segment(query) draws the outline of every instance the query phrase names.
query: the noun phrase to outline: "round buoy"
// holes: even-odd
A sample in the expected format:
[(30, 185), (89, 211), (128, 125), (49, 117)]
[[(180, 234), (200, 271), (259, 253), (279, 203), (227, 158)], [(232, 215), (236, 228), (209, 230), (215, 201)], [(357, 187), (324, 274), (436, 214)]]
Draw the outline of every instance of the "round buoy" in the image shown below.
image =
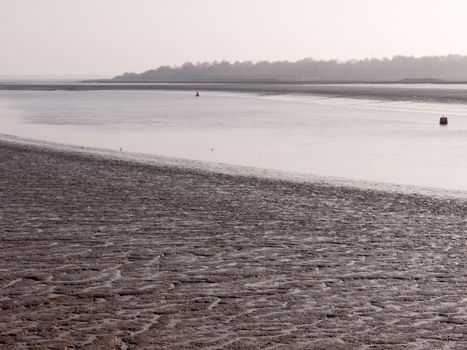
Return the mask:
[(441, 125), (447, 125), (448, 123), (448, 118), (444, 116), (440, 118), (439, 123)]

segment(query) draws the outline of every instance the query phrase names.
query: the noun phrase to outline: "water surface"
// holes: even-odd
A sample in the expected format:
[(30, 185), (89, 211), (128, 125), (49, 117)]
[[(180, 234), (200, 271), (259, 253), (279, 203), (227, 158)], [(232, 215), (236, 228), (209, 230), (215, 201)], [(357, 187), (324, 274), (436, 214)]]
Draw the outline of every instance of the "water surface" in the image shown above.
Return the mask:
[[(467, 190), (467, 105), (427, 102), (405, 102), (309, 96), (241, 94), (203, 91), (200, 98), (195, 98), (191, 91), (105, 91), (0, 91), (0, 103), (1, 133), (61, 143), (159, 155), (217, 162), (360, 180), (451, 189)], [(445, 128), (438, 125), (439, 117), (444, 114), (449, 117), (449, 125)]]

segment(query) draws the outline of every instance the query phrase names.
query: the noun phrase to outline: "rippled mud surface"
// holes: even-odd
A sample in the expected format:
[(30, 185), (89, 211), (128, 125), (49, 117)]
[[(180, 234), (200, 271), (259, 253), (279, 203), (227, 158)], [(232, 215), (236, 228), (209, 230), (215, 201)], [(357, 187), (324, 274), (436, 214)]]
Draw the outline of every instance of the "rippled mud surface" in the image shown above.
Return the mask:
[(217, 174), (173, 167), (153, 166), (0, 142), (0, 349), (403, 349), (467, 349), (467, 253), (465, 203), (460, 200), (437, 199), (430, 197)]

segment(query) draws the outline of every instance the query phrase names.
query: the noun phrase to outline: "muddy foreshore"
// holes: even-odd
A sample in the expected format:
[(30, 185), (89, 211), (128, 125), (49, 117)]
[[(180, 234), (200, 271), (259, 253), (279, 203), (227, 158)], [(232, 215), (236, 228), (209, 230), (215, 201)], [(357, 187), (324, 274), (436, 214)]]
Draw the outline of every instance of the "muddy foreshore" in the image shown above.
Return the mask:
[(403, 349), (467, 349), (467, 272), (466, 201), (307, 183), (298, 183), (243, 176), (225, 175), (171, 166), (158, 166), (0, 141), (0, 349)]

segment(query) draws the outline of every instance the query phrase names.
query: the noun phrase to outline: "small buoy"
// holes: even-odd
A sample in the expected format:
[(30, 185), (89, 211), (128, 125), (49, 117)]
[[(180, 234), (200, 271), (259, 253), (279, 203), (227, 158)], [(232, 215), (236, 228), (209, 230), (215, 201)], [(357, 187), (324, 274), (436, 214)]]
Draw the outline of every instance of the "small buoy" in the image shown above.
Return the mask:
[(198, 91), (197, 93), (196, 91), (196, 95), (194, 96), (199, 97), (200, 96)]
[(440, 118), (439, 123), (441, 125), (447, 125), (448, 123), (448, 118), (444, 116)]

